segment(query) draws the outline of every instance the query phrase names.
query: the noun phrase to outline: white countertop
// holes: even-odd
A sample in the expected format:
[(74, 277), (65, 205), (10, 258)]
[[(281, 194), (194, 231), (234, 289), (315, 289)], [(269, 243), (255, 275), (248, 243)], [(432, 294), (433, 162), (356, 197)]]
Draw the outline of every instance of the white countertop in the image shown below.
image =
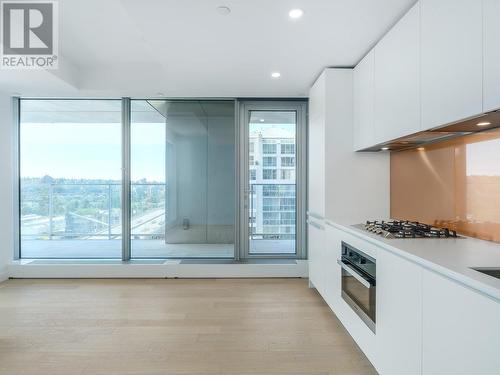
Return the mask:
[(324, 220), (327, 224), (361, 238), (375, 245), (392, 252), (461, 283), (482, 293), (500, 302), (500, 279), (480, 273), (470, 268), (500, 268), (500, 244), (468, 237), (439, 239), (428, 238), (412, 239), (389, 239), (355, 227), (350, 224), (340, 223)]

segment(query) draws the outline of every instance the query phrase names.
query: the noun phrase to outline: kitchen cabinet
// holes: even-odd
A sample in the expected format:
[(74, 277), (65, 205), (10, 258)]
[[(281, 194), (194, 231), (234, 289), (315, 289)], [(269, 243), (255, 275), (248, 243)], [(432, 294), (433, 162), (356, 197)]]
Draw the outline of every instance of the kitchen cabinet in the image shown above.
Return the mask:
[(374, 100), (375, 59), (375, 53), (372, 49), (354, 69), (353, 74), (353, 135), (354, 149), (359, 150), (375, 145)]
[(376, 327), (377, 355), (378, 371), (384, 375), (421, 375), (422, 331), (422, 268), (390, 252), (381, 250), (377, 252), (377, 307), (376, 314), (377, 318)]
[(407, 135), (415, 133), (421, 130), (420, 113), (420, 3), (416, 3), (408, 12), (386, 35), (376, 46), (374, 55), (375, 59), (374, 68), (375, 76), (374, 113), (375, 143), (381, 143)]
[(500, 303), (494, 300), (431, 271), (423, 270), (423, 357), (423, 375), (434, 375), (451, 374), (458, 375), (483, 374), (497, 374), (500, 368)]
[(325, 271), (324, 277), (326, 288), (324, 298), (331, 309), (335, 311), (339, 305), (341, 297), (341, 268), (336, 261), (341, 258), (341, 236), (339, 231), (326, 223), (325, 228), (325, 248), (324, 263), (322, 267)]
[(423, 129), (428, 129), (482, 113), (482, 1), (476, 0), (421, 0), (421, 89), (422, 123)]
[(325, 249), (325, 229), (323, 224), (319, 221), (309, 217), (307, 226), (308, 230), (308, 248), (309, 270), (309, 279), (313, 286), (317, 289), (319, 293), (323, 295), (325, 291), (325, 269), (324, 265)]
[(483, 44), (484, 56), (483, 64), (484, 72), (483, 76), (484, 94), (483, 103), (484, 107), (484, 111), (488, 111), (495, 110), (500, 108), (500, 31), (500, 23), (497, 21), (500, 14), (500, 1), (496, 0), (483, 0)]
[(310, 90), (309, 113), (308, 144), (308, 211), (313, 214), (318, 215), (322, 218), (325, 214), (325, 131), (326, 113), (325, 109), (326, 103), (326, 72), (325, 70)]

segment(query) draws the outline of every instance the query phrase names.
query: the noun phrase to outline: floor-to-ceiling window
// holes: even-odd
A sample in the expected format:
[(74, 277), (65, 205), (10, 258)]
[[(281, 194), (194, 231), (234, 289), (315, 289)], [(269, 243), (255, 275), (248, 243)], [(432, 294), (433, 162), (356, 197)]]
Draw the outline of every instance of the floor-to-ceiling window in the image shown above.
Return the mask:
[(121, 258), (121, 100), (21, 100), (20, 105), (20, 126), (19, 131), (20, 143), (20, 238), (21, 256), (29, 258)]
[(303, 217), (305, 196), (305, 172), (301, 168), (305, 159), (305, 106), (303, 102), (285, 102), (284, 106), (255, 104), (243, 121), (235, 122), (236, 100), (76, 100), (20, 99), (19, 104), (19, 217), (20, 256), (24, 258), (203, 258), (240, 258), (267, 256), (304, 257)]
[(131, 100), (131, 257), (206, 258), (232, 258), (234, 254), (235, 192), (235, 134), (234, 101), (213, 101)]

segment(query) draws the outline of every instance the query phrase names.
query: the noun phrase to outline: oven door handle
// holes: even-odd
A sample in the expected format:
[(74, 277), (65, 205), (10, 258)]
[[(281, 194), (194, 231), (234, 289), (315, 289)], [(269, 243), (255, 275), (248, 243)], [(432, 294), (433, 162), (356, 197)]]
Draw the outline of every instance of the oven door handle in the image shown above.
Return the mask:
[(337, 262), (342, 268), (344, 270), (352, 276), (363, 285), (367, 288), (371, 288), (372, 284), (367, 280), (363, 277), (351, 267), (342, 261), (343, 260), (338, 259)]

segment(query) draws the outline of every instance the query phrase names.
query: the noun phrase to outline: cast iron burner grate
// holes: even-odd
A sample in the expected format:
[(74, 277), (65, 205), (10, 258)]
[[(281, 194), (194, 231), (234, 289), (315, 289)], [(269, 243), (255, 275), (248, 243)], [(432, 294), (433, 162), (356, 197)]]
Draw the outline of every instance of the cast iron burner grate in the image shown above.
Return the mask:
[(423, 223), (412, 221), (407, 221), (394, 220), (390, 221), (366, 221), (364, 228), (371, 232), (382, 235), (387, 238), (458, 238), (456, 231), (446, 228), (439, 228)]

